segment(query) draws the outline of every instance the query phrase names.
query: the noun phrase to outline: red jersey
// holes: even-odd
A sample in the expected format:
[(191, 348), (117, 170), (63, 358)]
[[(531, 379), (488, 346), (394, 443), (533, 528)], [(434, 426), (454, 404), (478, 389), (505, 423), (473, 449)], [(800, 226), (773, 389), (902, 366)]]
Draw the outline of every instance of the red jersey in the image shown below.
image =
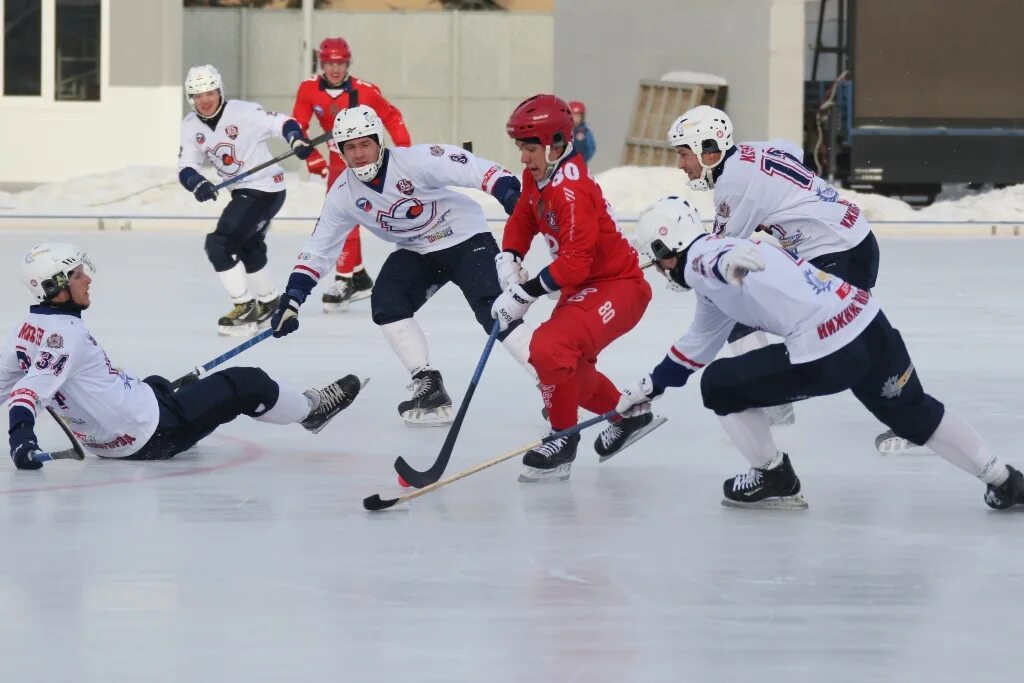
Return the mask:
[[(376, 85), (351, 76), (347, 77), (339, 88), (329, 88), (338, 95), (333, 97), (328, 91), (329, 85), (323, 77), (318, 75), (303, 81), (298, 89), (292, 115), (307, 135), (311, 119), (315, 114), (323, 131), (328, 133), (332, 130), (335, 117), (341, 110), (361, 104), (367, 105), (374, 109), (382, 121), (394, 144), (401, 147), (410, 147), (411, 139), (400, 111), (386, 99)], [(330, 151), (330, 167), (344, 169), (344, 162), (339, 153), (335, 142), (331, 139), (328, 144)], [(321, 156), (315, 149), (307, 162)]]
[(541, 283), (550, 291), (561, 288), (563, 295), (574, 293), (592, 282), (628, 278), (643, 278), (636, 252), (619, 230), (600, 189), (587, 168), (581, 155), (575, 152), (562, 162), (541, 189), (526, 170), (522, 177), (523, 191), (513, 213), (505, 225), (502, 248), (525, 256), (535, 234), (543, 235), (553, 259), (552, 263), (540, 273)]

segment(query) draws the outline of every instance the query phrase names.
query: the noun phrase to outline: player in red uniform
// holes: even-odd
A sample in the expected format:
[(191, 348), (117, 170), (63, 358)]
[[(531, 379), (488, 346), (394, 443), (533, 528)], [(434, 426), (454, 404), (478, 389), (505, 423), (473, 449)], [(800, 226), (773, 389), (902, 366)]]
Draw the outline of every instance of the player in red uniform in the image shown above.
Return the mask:
[[(404, 147), (410, 146), (411, 140), (400, 111), (384, 98), (377, 86), (350, 75), (351, 51), (348, 44), (342, 37), (324, 39), (319, 46), (318, 55), (323, 73), (301, 82), (297, 93), (292, 115), (306, 134), (312, 118), (315, 114), (323, 131), (330, 132), (338, 111), (362, 104), (372, 107), (381, 119), (395, 146)], [(349, 234), (335, 266), (335, 283), (323, 296), (324, 311), (346, 310), (349, 302), (369, 297), (374, 282), (363, 267), (360, 240), (360, 231), (358, 227)], [(327, 178), (327, 190), (347, 167), (332, 139), (328, 144), (330, 151), (328, 161), (315, 149), (306, 161), (309, 172)]]
[[(503, 326), (523, 317), (531, 303), (546, 293), (559, 292), (559, 299), (549, 319), (534, 331), (530, 346), (530, 362), (536, 370), (553, 432), (575, 426), (579, 406), (598, 414), (615, 409), (619, 394), (614, 384), (595, 368), (599, 352), (638, 323), (651, 299), (651, 289), (639, 268), (637, 253), (619, 231), (600, 189), (572, 144), (573, 124), (568, 104), (553, 95), (537, 95), (524, 101), (513, 112), (505, 128), (520, 150), (524, 168), (522, 194), (505, 227), (501, 253), (496, 258), (499, 278), (506, 289), (492, 306), (492, 314)], [(571, 463), (575, 458), (579, 434), (550, 441), (524, 455), (522, 481), (568, 478)], [(649, 412), (611, 424), (594, 443), (602, 461), (657, 426)], [(530, 280), (520, 263), (538, 232), (546, 240), (553, 262)]]

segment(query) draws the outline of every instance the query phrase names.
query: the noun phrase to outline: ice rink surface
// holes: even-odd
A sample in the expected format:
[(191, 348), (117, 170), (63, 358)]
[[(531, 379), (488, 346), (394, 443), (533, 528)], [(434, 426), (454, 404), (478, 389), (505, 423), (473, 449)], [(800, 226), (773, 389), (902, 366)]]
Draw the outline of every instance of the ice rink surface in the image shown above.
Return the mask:
[[(5, 457), (0, 476), (0, 681), (304, 681), (857, 681), (1004, 681), (1020, 678), (1021, 606), (1024, 601), (1024, 514), (991, 512), (982, 502), (983, 485), (935, 456), (880, 456), (872, 444), (881, 427), (849, 394), (798, 404), (796, 425), (777, 433), (804, 484), (808, 512), (746, 511), (719, 507), (722, 480), (746, 469), (692, 385), (670, 393), (654, 405), (670, 422), (616, 458), (599, 466), (592, 447), (598, 428), (586, 431), (570, 482), (518, 485), (518, 458), (383, 513), (364, 513), (360, 499), (370, 494), (399, 495), (391, 462), (400, 454), (422, 468), (434, 460), (446, 430), (406, 428), (396, 413), (409, 378), (370, 319), (367, 300), (334, 317), (320, 313), (319, 289), (303, 309), (299, 333), (258, 345), (237, 358), (297, 387), (321, 386), (351, 371), (373, 379), (355, 403), (318, 435), (240, 418), (191, 451), (166, 462), (53, 461), (40, 472), (18, 472)], [(883, 238), (879, 298), (889, 318), (903, 333), (926, 389), (967, 418), (1008, 462), (1021, 466), (1024, 311), (1020, 299), (1024, 239), (986, 238)], [(85, 322), (116, 364), (136, 374), (176, 377), (238, 343), (215, 335), (215, 321), (229, 305), (204, 255), (202, 233), (191, 232), (0, 232), (0, 311), (6, 336), (25, 312), (30, 298), (16, 278), (21, 255), (43, 238), (71, 240), (88, 250), (98, 269)], [(504, 350), (496, 347), (467, 416), (449, 474), (534, 441), (545, 433), (537, 390)], [(640, 326), (603, 353), (599, 366), (620, 386), (650, 369), (689, 323), (693, 297), (669, 292), (654, 273), (655, 298)], [(429, 302), (419, 316), (453, 400), (460, 401), (486, 338), (451, 285)], [(270, 238), (272, 265), (283, 283), (302, 236), (284, 233)], [(364, 250), (374, 275), (390, 247), (364, 234)], [(44, 447), (66, 448), (65, 437), (42, 417), (40, 435)], [(543, 300), (526, 319), (543, 321), (552, 302)]]

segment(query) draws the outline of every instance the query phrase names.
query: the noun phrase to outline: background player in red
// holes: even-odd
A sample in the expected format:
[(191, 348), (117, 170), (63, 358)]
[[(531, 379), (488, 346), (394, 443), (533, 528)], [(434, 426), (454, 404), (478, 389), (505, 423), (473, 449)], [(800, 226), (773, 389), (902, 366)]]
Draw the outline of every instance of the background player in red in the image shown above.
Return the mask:
[[(503, 327), (523, 317), (532, 302), (546, 293), (559, 292), (559, 299), (549, 319), (534, 331), (530, 346), (530, 363), (536, 368), (552, 431), (561, 431), (577, 424), (578, 406), (599, 414), (615, 409), (619, 394), (613, 383), (595, 368), (599, 352), (638, 323), (651, 299), (651, 289), (639, 268), (637, 254), (618, 229), (600, 189), (572, 144), (573, 126), (569, 105), (555, 96), (541, 94), (525, 100), (513, 112), (505, 128), (521, 152), (523, 192), (504, 229), (503, 251), (496, 259), (500, 279), (508, 287), (492, 306), (492, 314)], [(525, 454), (520, 482), (568, 478), (580, 436), (576, 434), (553, 440)], [(659, 425), (648, 412), (610, 424), (594, 444), (603, 461)], [(536, 234), (543, 235), (554, 261), (531, 280), (521, 267), (521, 261)]]
[[(323, 131), (330, 132), (339, 111), (362, 104), (370, 106), (381, 119), (395, 146), (410, 147), (411, 140), (400, 111), (384, 98), (377, 86), (349, 75), (351, 52), (348, 44), (342, 37), (324, 38), (319, 47), (317, 55), (323, 72), (302, 82), (297, 93), (292, 116), (301, 126), (304, 133), (308, 131), (311, 119), (315, 114)], [(362, 261), (359, 227), (349, 234), (335, 266), (335, 282), (322, 297), (325, 312), (345, 310), (349, 302), (369, 297), (374, 281), (365, 270)], [(306, 161), (309, 172), (327, 178), (327, 190), (347, 167), (332, 139), (328, 144), (330, 150), (328, 161), (315, 149)]]

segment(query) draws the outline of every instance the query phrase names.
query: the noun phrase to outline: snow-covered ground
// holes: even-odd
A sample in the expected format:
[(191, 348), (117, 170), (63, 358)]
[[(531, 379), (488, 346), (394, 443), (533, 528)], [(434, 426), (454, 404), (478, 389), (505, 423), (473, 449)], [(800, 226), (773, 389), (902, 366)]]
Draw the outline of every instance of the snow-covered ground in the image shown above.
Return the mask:
[[(226, 200), (199, 204), (177, 182), (175, 169), (171, 167), (130, 167), (114, 172), (87, 176), (60, 183), (45, 184), (19, 193), (0, 192), (0, 219), (6, 214), (46, 214), (218, 216)], [(950, 193), (955, 199), (940, 201), (919, 210), (898, 199), (843, 190), (839, 193), (859, 205), (871, 221), (926, 222), (959, 221), (989, 222), (996, 221), (1024, 221), (1024, 188), (1024, 184), (980, 193), (962, 191)], [(621, 219), (630, 220), (653, 201), (672, 194), (683, 196), (693, 201), (705, 219), (713, 217), (712, 194), (691, 192), (686, 186), (683, 172), (670, 168), (618, 167), (599, 174), (597, 178), (607, 198)], [(289, 173), (287, 179), (288, 197), (280, 217), (315, 217), (319, 212), (323, 197), (323, 181), (303, 174)], [(463, 190), (482, 204), (489, 218), (499, 219), (504, 215), (498, 203), (481, 191)]]

